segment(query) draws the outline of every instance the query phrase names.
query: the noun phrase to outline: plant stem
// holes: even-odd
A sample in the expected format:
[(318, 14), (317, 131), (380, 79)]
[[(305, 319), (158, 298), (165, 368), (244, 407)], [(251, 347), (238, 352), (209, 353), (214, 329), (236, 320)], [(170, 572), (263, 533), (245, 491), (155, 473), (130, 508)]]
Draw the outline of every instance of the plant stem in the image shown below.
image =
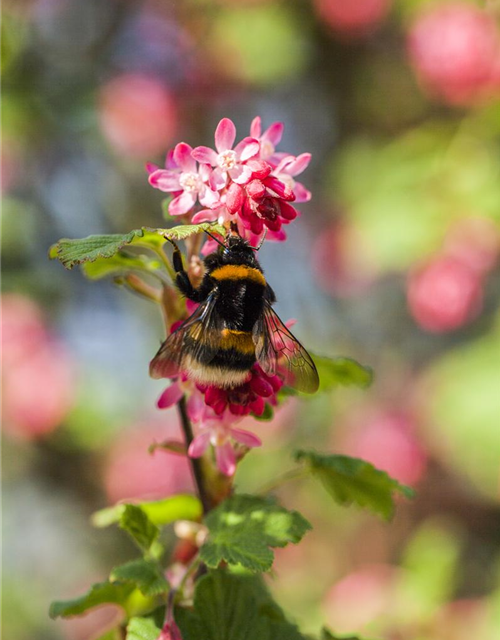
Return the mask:
[[(193, 458), (187, 457), (190, 463), (193, 476), (196, 485), (198, 496), (202, 504), (203, 512), (206, 513), (210, 510), (212, 505), (207, 492), (205, 484), (205, 478), (203, 474), (201, 459), (197, 458)], [(193, 439), (193, 433), (191, 423), (187, 413), (186, 400), (184, 395), (177, 404), (177, 407), (181, 422), (181, 425), (184, 435), (187, 450), (188, 449)]]

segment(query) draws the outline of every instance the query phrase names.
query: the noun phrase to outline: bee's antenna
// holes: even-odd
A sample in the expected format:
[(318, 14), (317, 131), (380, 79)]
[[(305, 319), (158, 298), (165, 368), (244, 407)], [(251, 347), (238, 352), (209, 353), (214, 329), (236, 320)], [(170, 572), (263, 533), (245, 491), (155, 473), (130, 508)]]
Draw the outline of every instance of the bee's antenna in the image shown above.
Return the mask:
[(204, 230), (207, 235), (209, 236), (217, 243), (221, 246), (225, 248), (226, 245), (223, 243), (208, 231), (206, 230)]
[(262, 246), (266, 237), (268, 229), (266, 228), (264, 231), (264, 233), (257, 247), (251, 247), (253, 250), (258, 251)]

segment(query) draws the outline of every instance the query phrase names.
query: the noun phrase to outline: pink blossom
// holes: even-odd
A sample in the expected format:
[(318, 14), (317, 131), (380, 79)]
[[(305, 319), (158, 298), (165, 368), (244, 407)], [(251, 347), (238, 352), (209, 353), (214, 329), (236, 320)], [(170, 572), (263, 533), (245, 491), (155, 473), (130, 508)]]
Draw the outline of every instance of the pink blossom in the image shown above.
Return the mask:
[(157, 640), (182, 640), (182, 636), (179, 628), (173, 619), (170, 621), (165, 623)]
[[(165, 169), (155, 169), (149, 176), (149, 181), (152, 186), (164, 192), (172, 192), (178, 194), (169, 205), (169, 212), (173, 215), (183, 215), (192, 209), (198, 198), (203, 207), (216, 207), (220, 196), (205, 183), (209, 181), (211, 171), (207, 165), (198, 166), (192, 155), (192, 148), (187, 143), (181, 142), (174, 148), (173, 159), (177, 168)], [(167, 165), (169, 160), (167, 155)]]
[(215, 190), (219, 191), (227, 185), (228, 179), (239, 184), (245, 184), (251, 178), (252, 170), (244, 163), (259, 154), (259, 140), (247, 136), (232, 149), (236, 136), (236, 129), (234, 124), (229, 118), (224, 118), (219, 122), (215, 134), (215, 141), (216, 151), (210, 148), (202, 146), (196, 147), (192, 153), (193, 158), (199, 162), (215, 167), (210, 177), (210, 186)]
[(410, 58), (424, 88), (432, 95), (450, 104), (459, 105), (475, 104), (490, 95), (492, 79), (495, 73), (500, 52), (500, 41), (495, 19), (483, 10), (468, 3), (458, 1), (430, 7), (419, 16), (412, 27), (409, 35), (408, 44)]
[(275, 153), (276, 147), (281, 140), (283, 134), (284, 126), (282, 122), (273, 122), (262, 134), (261, 119), (258, 115), (251, 123), (250, 132), (250, 136), (258, 140), (260, 144), (260, 148), (259, 159), (268, 161), (273, 167), (278, 163), (279, 159), (275, 157)]
[(237, 458), (234, 446), (233, 441), (249, 448), (261, 446), (261, 442), (259, 438), (250, 432), (230, 426), (234, 421), (234, 416), (217, 416), (213, 411), (207, 410), (201, 424), (199, 433), (193, 440), (188, 450), (188, 455), (193, 458), (197, 458), (202, 456), (210, 445), (214, 446), (217, 466), (221, 473), (227, 476), (232, 476), (236, 469)]
[(300, 182), (296, 182), (293, 178), (305, 170), (310, 163), (311, 157), (311, 153), (303, 153), (296, 157), (292, 156), (288, 156), (282, 159), (276, 168), (273, 172), (273, 176), (277, 178), (282, 183), (286, 185), (293, 193), (295, 197), (295, 202), (299, 203), (304, 202), (308, 202), (311, 198), (311, 193)]

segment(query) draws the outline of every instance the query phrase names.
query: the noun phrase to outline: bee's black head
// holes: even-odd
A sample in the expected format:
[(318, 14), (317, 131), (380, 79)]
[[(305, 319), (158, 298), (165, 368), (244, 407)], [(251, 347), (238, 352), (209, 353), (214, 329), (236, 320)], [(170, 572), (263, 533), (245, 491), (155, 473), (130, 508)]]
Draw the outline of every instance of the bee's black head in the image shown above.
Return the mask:
[(228, 264), (247, 264), (255, 262), (254, 250), (246, 240), (235, 234), (231, 234), (226, 237), (225, 245), (222, 251), (222, 257), (224, 262)]

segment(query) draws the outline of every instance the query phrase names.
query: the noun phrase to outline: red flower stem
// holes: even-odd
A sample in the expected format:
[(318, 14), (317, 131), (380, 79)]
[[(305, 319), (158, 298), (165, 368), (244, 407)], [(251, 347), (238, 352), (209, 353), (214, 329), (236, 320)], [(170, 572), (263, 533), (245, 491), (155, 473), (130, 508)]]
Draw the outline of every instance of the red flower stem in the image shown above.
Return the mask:
[[(198, 496), (201, 502), (203, 508), (203, 512), (207, 513), (212, 507), (211, 501), (207, 492), (205, 484), (205, 478), (203, 474), (201, 459), (188, 457), (190, 464), (192, 473), (197, 490)], [(193, 439), (193, 433), (191, 423), (187, 413), (186, 400), (184, 395), (177, 404), (177, 409), (180, 417), (181, 425), (185, 439), (186, 449), (188, 449)]]

